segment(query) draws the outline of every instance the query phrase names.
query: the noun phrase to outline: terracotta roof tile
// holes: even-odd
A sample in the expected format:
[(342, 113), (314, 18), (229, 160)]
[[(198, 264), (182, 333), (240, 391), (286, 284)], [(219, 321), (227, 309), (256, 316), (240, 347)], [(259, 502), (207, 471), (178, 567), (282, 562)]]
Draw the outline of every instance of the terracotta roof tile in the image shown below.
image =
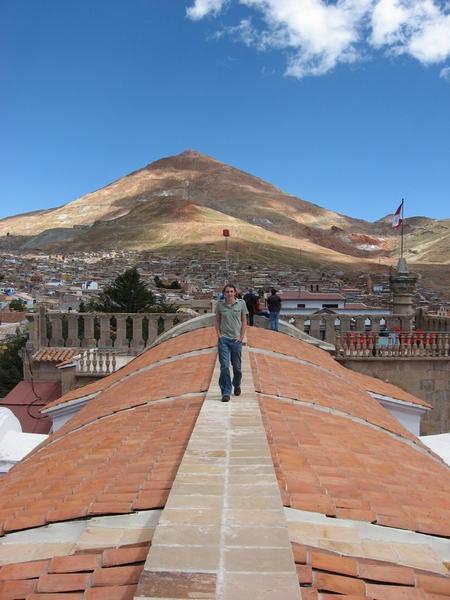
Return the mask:
[(307, 365), (291, 362), (277, 357), (273, 357), (252, 353), (251, 361), (256, 391), (264, 394), (278, 396), (320, 405), (325, 408), (339, 410), (406, 437), (416, 440), (398, 421), (361, 387), (329, 370), (316, 370)]
[(275, 335), (267, 330), (256, 328), (249, 328), (247, 335), (250, 347), (261, 348), (308, 362), (327, 370), (365, 390), (377, 393), (415, 404), (428, 407), (430, 406), (427, 402), (408, 393), (397, 386), (346, 368), (340, 364), (329, 354), (311, 345), (286, 336)]
[(83, 353), (86, 350), (79, 348), (75, 349), (62, 347), (63, 348), (53, 347), (48, 348), (42, 348), (35, 353), (32, 358), (33, 362), (52, 362), (59, 363), (73, 359), (76, 356)]
[(51, 406), (66, 402), (90, 394), (102, 391), (136, 371), (156, 362), (190, 352), (207, 348), (215, 348), (217, 344), (217, 336), (213, 327), (198, 330), (178, 336), (145, 351), (116, 372), (91, 384), (72, 390), (54, 402)]
[(99, 568), (94, 571), (93, 578), (93, 586), (97, 587), (100, 586), (117, 586), (137, 584), (142, 568), (138, 566), (121, 565), (112, 567)]
[(125, 586), (113, 586), (92, 588), (86, 591), (85, 600), (133, 600), (137, 586), (135, 585), (129, 585)]
[(13, 565), (0, 566), (0, 596), (1, 600), (16, 599), (37, 600), (85, 600), (89, 598), (105, 600), (132, 600), (136, 589), (136, 584), (142, 572), (149, 547), (148, 543), (80, 553), (54, 558), (50, 560), (18, 563)]
[(316, 548), (295, 543), (292, 544), (302, 599), (309, 598), (325, 599), (329, 600), (340, 597), (370, 600), (442, 600), (450, 597), (450, 577), (431, 575), (419, 570), (408, 567), (400, 566), (384, 561), (371, 560), (344, 556), (335, 552), (320, 550)]
[(301, 405), (290, 404), (262, 396), (260, 402), (280, 489), (286, 506), (340, 517), (365, 521), (440, 535), (450, 535), (450, 481), (448, 468), (420, 448), (415, 449), (407, 440), (396, 439), (382, 430), (377, 430), (347, 418), (323, 412)]
[(39, 561), (33, 561), (17, 564), (10, 564), (0, 567), (0, 581), (27, 579), (37, 578), (41, 575), (47, 572), (49, 560), (41, 560)]
[[(46, 445), (11, 470), (2, 480), (2, 492), (0, 498), (0, 508), (4, 531), (14, 531), (42, 525), (46, 523), (83, 517), (92, 514), (111, 514), (160, 507), (168, 492), (157, 491), (170, 488), (202, 403), (203, 397), (195, 396), (188, 399), (172, 400), (163, 404), (148, 404), (129, 411), (119, 412), (105, 419), (100, 419), (63, 437), (51, 436)], [(124, 497), (116, 490), (128, 488), (127, 497), (129, 502), (118, 502), (115, 497)], [(138, 472), (129, 472), (128, 467), (139, 461), (143, 469)]]
[(84, 592), (62, 592), (60, 593), (34, 593), (27, 596), (26, 600), (84, 600)]
[(31, 579), (27, 580), (0, 581), (0, 597), (3, 600), (16, 600), (25, 598), (35, 590), (36, 586), (36, 580)]

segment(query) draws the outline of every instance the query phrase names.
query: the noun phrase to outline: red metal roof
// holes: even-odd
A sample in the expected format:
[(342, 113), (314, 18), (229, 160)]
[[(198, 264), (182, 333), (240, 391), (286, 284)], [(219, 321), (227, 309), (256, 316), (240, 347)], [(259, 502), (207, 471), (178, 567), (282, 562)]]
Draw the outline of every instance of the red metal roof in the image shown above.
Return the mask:
[(10, 409), (20, 421), (23, 432), (46, 434), (50, 431), (51, 425), (51, 421), (48, 417), (44, 417), (40, 413), (41, 408), (58, 398), (61, 394), (61, 384), (58, 382), (42, 382), (20, 381), (2, 400), (1, 405)]

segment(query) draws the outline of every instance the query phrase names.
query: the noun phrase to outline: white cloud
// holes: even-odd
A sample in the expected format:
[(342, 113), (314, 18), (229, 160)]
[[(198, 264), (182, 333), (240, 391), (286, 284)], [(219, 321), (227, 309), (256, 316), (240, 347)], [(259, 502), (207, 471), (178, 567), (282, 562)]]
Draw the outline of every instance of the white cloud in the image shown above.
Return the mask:
[(445, 67), (441, 69), (440, 73), (440, 77), (444, 79), (445, 80), (450, 82), (450, 67)]
[(194, 5), (186, 10), (187, 16), (194, 20), (198, 20), (204, 17), (210, 13), (214, 14), (218, 14), (222, 9), (226, 1), (227, 0), (195, 0)]
[[(441, 62), (450, 56), (450, 3), (446, 0), (336, 0), (332, 2), (325, 0), (234, 0), (261, 16), (263, 25), (257, 28), (249, 17), (244, 19), (237, 25), (229, 28), (228, 32), (247, 44), (261, 49), (278, 48), (288, 52), (286, 74), (299, 78), (309, 75), (321, 75), (328, 72), (340, 63), (360, 61), (369, 51), (380, 50), (392, 55), (408, 54), (424, 64)], [(229, 0), (195, 0), (188, 12), (191, 18), (200, 19), (209, 14), (217, 15)]]

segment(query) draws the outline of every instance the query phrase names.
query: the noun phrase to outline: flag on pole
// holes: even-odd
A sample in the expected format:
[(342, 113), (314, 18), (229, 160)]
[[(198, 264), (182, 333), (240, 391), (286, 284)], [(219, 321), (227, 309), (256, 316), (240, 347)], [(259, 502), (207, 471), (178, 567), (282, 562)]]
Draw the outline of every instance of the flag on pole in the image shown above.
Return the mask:
[(392, 227), (396, 229), (397, 229), (401, 226), (402, 222), (402, 215), (401, 215), (404, 202), (403, 199), (401, 203), (394, 214), (392, 223)]

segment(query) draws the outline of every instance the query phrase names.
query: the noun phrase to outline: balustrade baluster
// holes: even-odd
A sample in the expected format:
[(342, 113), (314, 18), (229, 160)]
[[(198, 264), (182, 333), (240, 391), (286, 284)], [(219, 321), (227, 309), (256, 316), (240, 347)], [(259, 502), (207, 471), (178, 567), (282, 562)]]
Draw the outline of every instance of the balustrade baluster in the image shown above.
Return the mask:
[(437, 334), (431, 334), (431, 356), (436, 356), (438, 355), (437, 350)]
[(143, 337), (143, 315), (132, 315), (133, 327), (133, 336), (131, 342), (131, 347), (138, 350), (143, 350), (145, 343)]
[(114, 348), (121, 350), (128, 349), (129, 345), (129, 341), (126, 335), (126, 323), (128, 316), (121, 314), (116, 315), (117, 327), (116, 338)]
[(111, 359), (111, 372), (115, 372), (116, 368), (116, 357), (115, 353), (113, 353)]
[(159, 315), (152, 314), (148, 314), (148, 338), (147, 345), (151, 345), (156, 339), (158, 336), (158, 323)]
[(84, 337), (81, 341), (81, 346), (90, 348), (96, 347), (96, 341), (94, 335), (94, 320), (95, 314), (81, 314), (84, 321)]
[[(110, 352), (106, 352), (105, 355), (105, 371), (106, 373), (110, 373), (111, 372), (110, 367)], [(114, 357), (114, 354), (113, 355)]]
[(99, 348), (112, 348), (111, 327), (111, 319), (110, 315), (101, 314), (99, 315), (100, 327), (100, 337), (98, 343)]
[(62, 314), (50, 314), (49, 317), (50, 318), (52, 334), (49, 345), (55, 347), (60, 347), (64, 345), (64, 341), (62, 335)]
[(66, 342), (66, 347), (80, 347), (80, 340), (78, 336), (78, 315), (72, 314), (67, 315), (68, 331), (68, 336)]
[(86, 372), (91, 372), (91, 350), (89, 349), (86, 353)]

